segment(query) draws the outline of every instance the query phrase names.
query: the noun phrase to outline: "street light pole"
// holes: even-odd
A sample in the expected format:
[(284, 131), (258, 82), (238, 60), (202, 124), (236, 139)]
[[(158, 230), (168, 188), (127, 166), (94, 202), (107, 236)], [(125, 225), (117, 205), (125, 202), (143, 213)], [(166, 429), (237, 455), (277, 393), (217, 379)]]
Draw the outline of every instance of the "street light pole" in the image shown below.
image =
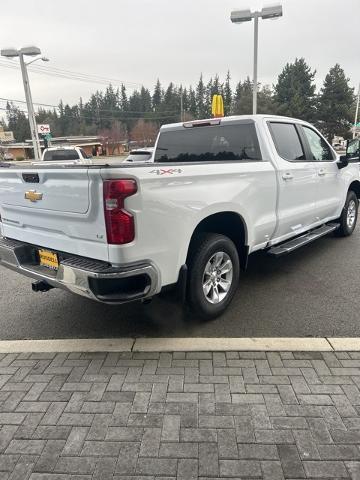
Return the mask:
[[(32, 99), (27, 69), (27, 65), (38, 60), (48, 61), (47, 57), (38, 57), (37, 56), (41, 54), (40, 48), (33, 46), (25, 47), (18, 50), (14, 48), (10, 48), (1, 50), (1, 56), (12, 58), (19, 57), (25, 94), (28, 113), (28, 117), (30, 128), (35, 160), (40, 162), (41, 158), (41, 151), (37, 129), (35, 114)], [(25, 64), (24, 56), (37, 57), (31, 61)]]
[(27, 106), (28, 111), (28, 115), (29, 121), (34, 152), (34, 156), (36, 161), (41, 161), (41, 151), (37, 129), (35, 114), (33, 106), (32, 97), (29, 82), (28, 74), (26, 66), (24, 59), (24, 55), (19, 51), (19, 57), (21, 69), (24, 88)]
[(257, 13), (254, 17), (254, 54), (253, 77), (253, 114), (255, 115), (257, 112), (257, 103), (258, 83), (257, 79), (258, 59), (258, 26), (259, 16)]
[(276, 19), (282, 16), (283, 13), (281, 5), (278, 5), (270, 7), (265, 7), (260, 11), (251, 12), (249, 9), (245, 10), (231, 12), (231, 21), (234, 23), (242, 23), (252, 21), (254, 18), (254, 53), (253, 76), (253, 114), (255, 115), (257, 112), (257, 104), (258, 82), (258, 28), (259, 18), (266, 19)]
[(357, 137), (356, 136), (356, 128), (358, 120), (359, 105), (360, 101), (360, 83), (359, 83), (357, 99), (357, 102), (355, 116), (354, 125), (353, 134), (353, 138)]

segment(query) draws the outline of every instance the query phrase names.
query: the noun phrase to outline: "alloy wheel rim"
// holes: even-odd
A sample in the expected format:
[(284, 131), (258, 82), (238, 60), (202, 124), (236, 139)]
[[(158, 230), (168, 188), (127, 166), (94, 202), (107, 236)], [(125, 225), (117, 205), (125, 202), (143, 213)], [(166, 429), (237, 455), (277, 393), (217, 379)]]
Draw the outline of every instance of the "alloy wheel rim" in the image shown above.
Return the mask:
[(354, 200), (351, 200), (349, 203), (347, 211), (347, 227), (351, 229), (354, 225), (356, 217), (356, 205)]
[(233, 264), (228, 254), (224, 252), (220, 251), (212, 255), (205, 267), (203, 275), (203, 292), (207, 301), (212, 304), (217, 304), (223, 301), (227, 296), (231, 288), (233, 277)]

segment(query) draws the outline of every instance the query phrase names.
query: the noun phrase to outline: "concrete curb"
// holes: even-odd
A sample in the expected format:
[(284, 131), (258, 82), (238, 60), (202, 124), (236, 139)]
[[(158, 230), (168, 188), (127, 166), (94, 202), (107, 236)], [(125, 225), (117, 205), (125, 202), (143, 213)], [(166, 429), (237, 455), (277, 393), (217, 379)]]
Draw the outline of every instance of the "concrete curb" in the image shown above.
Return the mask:
[(143, 338), (135, 339), (131, 338), (97, 339), (67, 339), (45, 340), (0, 340), (0, 353), (15, 353), (32, 352), (36, 353), (49, 352), (141, 352), (208, 351), (360, 351), (360, 338), (356, 337), (352, 338), (299, 338), (291, 337), (261, 338), (199, 338)]
[[(139, 352), (143, 351), (147, 352), (154, 351), (158, 352), (166, 351), (170, 352), (177, 351), (331, 351), (332, 347), (325, 338), (284, 338), (279, 337), (275, 338), (141, 338), (136, 340), (132, 351)], [(360, 338), (359, 340), (359, 349), (360, 347)]]
[(75, 339), (53, 340), (20, 340), (0, 341), (0, 353), (20, 353), (27, 352), (40, 353), (47, 352), (47, 353), (58, 352), (131, 352), (134, 343), (134, 339), (121, 338), (119, 339)]

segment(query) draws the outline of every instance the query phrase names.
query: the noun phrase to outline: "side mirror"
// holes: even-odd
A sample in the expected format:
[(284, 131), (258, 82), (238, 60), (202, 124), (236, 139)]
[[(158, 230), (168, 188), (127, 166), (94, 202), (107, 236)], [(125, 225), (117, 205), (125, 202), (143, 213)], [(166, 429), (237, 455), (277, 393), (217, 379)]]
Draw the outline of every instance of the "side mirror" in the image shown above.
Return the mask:
[(347, 161), (350, 162), (359, 162), (360, 160), (360, 140), (359, 138), (355, 138), (347, 141), (346, 156)]
[(342, 155), (341, 157), (340, 155), (339, 162), (338, 160), (337, 164), (339, 170), (344, 168), (348, 166), (349, 162), (346, 155)]

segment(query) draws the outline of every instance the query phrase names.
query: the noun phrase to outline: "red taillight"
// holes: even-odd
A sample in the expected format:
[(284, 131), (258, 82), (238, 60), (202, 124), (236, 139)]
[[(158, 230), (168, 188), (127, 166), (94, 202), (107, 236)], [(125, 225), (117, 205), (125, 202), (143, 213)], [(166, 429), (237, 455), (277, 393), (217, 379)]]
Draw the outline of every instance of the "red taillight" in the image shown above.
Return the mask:
[(135, 232), (134, 219), (131, 213), (127, 212), (124, 207), (124, 202), (127, 197), (134, 195), (137, 191), (137, 185), (135, 181), (131, 179), (123, 179), (121, 180), (108, 180), (103, 182), (104, 200), (104, 206), (107, 236), (107, 240), (109, 244), (125, 244), (134, 240), (135, 236)]

